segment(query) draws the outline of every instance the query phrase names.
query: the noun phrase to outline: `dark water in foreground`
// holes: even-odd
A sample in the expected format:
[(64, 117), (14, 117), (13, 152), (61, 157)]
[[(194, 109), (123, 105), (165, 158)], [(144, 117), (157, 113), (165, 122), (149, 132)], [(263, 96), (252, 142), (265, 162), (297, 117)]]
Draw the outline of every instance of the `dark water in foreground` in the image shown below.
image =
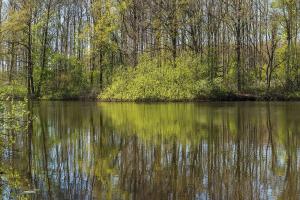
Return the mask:
[(34, 194), (27, 194), (22, 196), (32, 199), (131, 199), (135, 200), (196, 199), (300, 199), (300, 103), (291, 102), (263, 103), (215, 103), (161, 104), (103, 103), (61, 102), (43, 102), (34, 104), (33, 111), (35, 118), (27, 133), (17, 138), (16, 147), (20, 153), (13, 158), (12, 165), (21, 172), (24, 183), (28, 190), (36, 189)]

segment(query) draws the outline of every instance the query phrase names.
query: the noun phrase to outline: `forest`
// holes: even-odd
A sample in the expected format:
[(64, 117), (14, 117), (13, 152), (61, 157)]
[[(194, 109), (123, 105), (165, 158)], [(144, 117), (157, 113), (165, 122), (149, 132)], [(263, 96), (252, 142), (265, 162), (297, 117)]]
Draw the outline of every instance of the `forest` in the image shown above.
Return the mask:
[(0, 0), (0, 98), (5, 99), (11, 97), (37, 99), (87, 99), (133, 101), (142, 100), (161, 100), (168, 101), (219, 98), (217, 99), (245, 96), (266, 99), (300, 99), (300, 2), (296, 0)]
[(0, 0), (0, 199), (50, 199), (134, 199), (300, 199), (300, 37), (300, 0)]

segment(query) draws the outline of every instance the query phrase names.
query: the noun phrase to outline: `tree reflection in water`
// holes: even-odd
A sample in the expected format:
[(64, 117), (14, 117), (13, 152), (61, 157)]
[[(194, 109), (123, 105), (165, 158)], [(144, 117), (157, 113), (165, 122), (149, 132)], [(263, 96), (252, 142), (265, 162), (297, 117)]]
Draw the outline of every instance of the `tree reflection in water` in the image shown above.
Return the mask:
[(34, 104), (32, 113), (35, 117), (26, 135), (19, 139), (17, 145), (23, 150), (20, 156), (16, 158), (15, 167), (27, 174), (31, 184), (29, 189), (38, 189), (37, 194), (29, 196), (35, 199), (219, 199), (300, 199), (300, 193), (300, 162), (300, 131), (299, 103), (216, 103), (158, 104), (100, 103), (60, 102), (42, 102)]

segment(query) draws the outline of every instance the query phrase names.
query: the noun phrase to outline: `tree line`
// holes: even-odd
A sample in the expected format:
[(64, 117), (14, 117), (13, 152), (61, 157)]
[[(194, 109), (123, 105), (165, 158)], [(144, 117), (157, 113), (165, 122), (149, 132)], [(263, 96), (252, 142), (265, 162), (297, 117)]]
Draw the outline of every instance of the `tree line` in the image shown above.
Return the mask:
[(296, 91), (300, 87), (299, 64), (299, 44), (300, 2), (296, 0), (121, 0), (0, 0), (0, 57), (1, 81), (12, 84), (17, 82), (26, 86), (28, 97), (41, 97), (49, 91), (56, 92), (64, 91), (70, 95), (76, 95), (77, 91), (101, 92), (113, 82), (113, 73), (120, 68), (136, 68), (140, 63), (141, 58), (146, 55), (155, 62), (157, 68), (163, 66), (165, 62), (171, 63), (173, 67), (177, 67), (177, 59), (183, 55), (190, 54), (197, 57), (206, 74), (205, 78), (210, 84), (219, 79), (223, 85), (233, 84), (234, 89), (239, 93), (246, 92), (253, 86), (268, 91), (274, 88), (280, 88), (286, 91)]

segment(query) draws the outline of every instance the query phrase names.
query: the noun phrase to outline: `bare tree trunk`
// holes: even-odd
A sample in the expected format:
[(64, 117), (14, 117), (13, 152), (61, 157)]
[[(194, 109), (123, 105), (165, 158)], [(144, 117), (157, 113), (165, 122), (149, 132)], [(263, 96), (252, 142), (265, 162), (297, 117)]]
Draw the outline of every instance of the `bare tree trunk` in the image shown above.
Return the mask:
[(242, 38), (241, 37), (241, 28), (242, 30), (241, 21), (241, 1), (238, 1), (237, 5), (237, 21), (235, 26), (236, 38), (236, 54), (237, 58), (236, 62), (237, 78), (237, 86), (238, 92), (241, 92), (242, 88), (241, 81), (241, 44), (242, 46), (241, 42)]
[(43, 38), (42, 55), (41, 72), (39, 81), (38, 85), (37, 96), (40, 97), (41, 95), (41, 89), (42, 83), (46, 77), (45, 70), (47, 63), (47, 57), (48, 39), (48, 35), (49, 27), (50, 15), (52, 3), (52, 0), (49, 0), (47, 7), (47, 12), (46, 21), (44, 29)]
[(33, 70), (33, 66), (32, 51), (33, 47), (32, 46), (32, 11), (30, 8), (30, 15), (27, 26), (28, 26), (28, 45), (27, 43), (28, 59), (27, 57), (28, 61), (27, 78), (27, 89), (28, 97), (31, 98), (33, 97), (35, 92), (34, 87)]

